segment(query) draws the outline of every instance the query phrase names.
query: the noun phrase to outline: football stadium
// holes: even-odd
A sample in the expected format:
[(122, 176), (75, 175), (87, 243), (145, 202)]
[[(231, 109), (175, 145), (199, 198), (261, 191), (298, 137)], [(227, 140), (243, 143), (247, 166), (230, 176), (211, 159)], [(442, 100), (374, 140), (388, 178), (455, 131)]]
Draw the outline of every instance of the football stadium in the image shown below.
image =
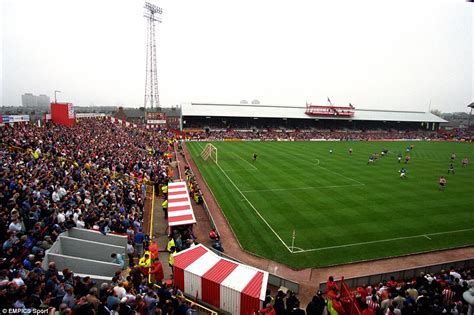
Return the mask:
[[(163, 9), (155, 3), (99, 2), (95, 12), (88, 3), (78, 3), (74, 11), (58, 3), (8, 2), (0, 5), (5, 31), (0, 119), (0, 307), (2, 314), (109, 315), (204, 315), (230, 314), (385, 315), (474, 314), (474, 122), (472, 118), (472, 54), (472, 5), (468, 3), (427, 8), (415, 1), (388, 9), (380, 2), (352, 4), (344, 10), (327, 2), (304, 2), (285, 8), (268, 3), (217, 4), (168, 2), (170, 21), (161, 26)], [(234, 102), (239, 92), (268, 99)], [(146, 51), (138, 48), (140, 26)], [(59, 46), (40, 40), (44, 33)], [(41, 18), (44, 11), (56, 17), (50, 21)], [(140, 70), (145, 66), (144, 95)], [(344, 101), (333, 103), (326, 92)], [(397, 12), (405, 16), (401, 24)]]

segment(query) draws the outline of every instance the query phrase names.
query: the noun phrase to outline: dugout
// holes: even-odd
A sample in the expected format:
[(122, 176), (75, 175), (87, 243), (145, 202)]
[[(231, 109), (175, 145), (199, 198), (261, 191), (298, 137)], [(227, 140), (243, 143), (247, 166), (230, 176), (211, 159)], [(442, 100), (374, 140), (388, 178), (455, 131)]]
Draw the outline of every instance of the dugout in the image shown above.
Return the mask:
[(204, 246), (200, 244), (178, 253), (174, 258), (174, 279), (176, 287), (185, 293), (231, 314), (252, 314), (257, 310), (262, 308), (267, 286), (268, 278), (268, 272), (239, 263), (220, 257)]
[(181, 181), (177, 182), (168, 182), (168, 224), (169, 234), (172, 234), (173, 230), (177, 229), (181, 231), (193, 226), (196, 222), (194, 213), (187, 185), (185, 181)]

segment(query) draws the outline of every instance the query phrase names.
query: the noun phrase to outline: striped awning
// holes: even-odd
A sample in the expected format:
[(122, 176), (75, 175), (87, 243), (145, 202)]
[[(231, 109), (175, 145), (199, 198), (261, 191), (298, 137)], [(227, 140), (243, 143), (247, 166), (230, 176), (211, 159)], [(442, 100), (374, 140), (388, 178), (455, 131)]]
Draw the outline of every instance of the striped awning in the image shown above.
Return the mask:
[(170, 182), (168, 185), (168, 224), (170, 227), (175, 226), (185, 225), (197, 223), (196, 222), (189, 194), (187, 187), (186, 182), (182, 181), (183, 182)]

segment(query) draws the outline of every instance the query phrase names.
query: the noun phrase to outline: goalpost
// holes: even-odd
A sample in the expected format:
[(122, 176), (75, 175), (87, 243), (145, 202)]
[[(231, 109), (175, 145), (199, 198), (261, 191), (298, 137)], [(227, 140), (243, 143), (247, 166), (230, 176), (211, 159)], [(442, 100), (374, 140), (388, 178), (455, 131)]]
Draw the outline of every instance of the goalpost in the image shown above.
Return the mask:
[(215, 163), (218, 164), (218, 160), (217, 149), (214, 145), (208, 143), (201, 153), (201, 157), (206, 161), (209, 159)]

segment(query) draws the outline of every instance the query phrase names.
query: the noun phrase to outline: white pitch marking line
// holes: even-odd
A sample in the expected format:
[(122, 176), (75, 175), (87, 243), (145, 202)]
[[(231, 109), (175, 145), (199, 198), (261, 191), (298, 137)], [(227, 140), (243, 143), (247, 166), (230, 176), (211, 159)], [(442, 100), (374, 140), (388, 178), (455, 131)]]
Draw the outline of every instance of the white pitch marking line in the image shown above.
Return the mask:
[[(247, 198), (226, 173), (219, 164), (216, 164), (221, 171), (226, 177), (229, 181), (237, 190), (243, 197), (256, 213), (262, 220), (267, 226), (275, 235), (290, 253), (292, 253), (291, 249), (290, 248), (282, 239), (259, 212)], [(201, 145), (197, 144), (202, 148), (200, 149), (203, 149)]]
[(251, 172), (258, 171), (258, 169), (225, 169), (225, 171), (230, 172), (239, 172), (246, 171)]
[(244, 198), (251, 207), (255, 212), (267, 226), (275, 235), (290, 253), (292, 253), (291, 249), (289, 247), (276, 232), (269, 224), (265, 219), (253, 205), (236, 185), (227, 174), (220, 166), (221, 165), (217, 164), (218, 167), (227, 178), (229, 181), (237, 190)]
[(432, 240), (429, 236), (425, 235), (422, 235), (425, 237), (430, 240)]
[(458, 233), (470, 231), (474, 231), (474, 227), (470, 229), (465, 229), (457, 230), (442, 232), (432, 233), (426, 234), (395, 238), (387, 239), (372, 241), (355, 243), (342, 245), (333, 246), (311, 249), (303, 250), (295, 252), (296, 253), (309, 252), (320, 251), (329, 249), (333, 249), (340, 248), (356, 246), (372, 244), (377, 243), (387, 242), (399, 240), (403, 240), (422, 237), (430, 238), (427, 236), (432, 236), (448, 234), (453, 233)]
[(352, 178), (346, 176), (339, 173), (326, 168), (319, 165), (315, 165), (318, 167), (326, 170), (332, 173), (340, 176), (347, 179), (355, 182), (359, 184), (360, 185), (366, 185), (364, 184), (359, 181)]
[(303, 251), (303, 249), (299, 247), (292, 247), (297, 250), (293, 250), (292, 254), (293, 253)]
[(231, 153), (233, 154), (243, 161), (247, 163), (253, 168), (256, 170), (257, 170), (259, 169), (252, 164), (246, 160), (241, 157), (237, 154), (233, 152)]
[(295, 188), (278, 188), (272, 189), (252, 190), (242, 190), (243, 193), (251, 193), (264, 192), (285, 191), (309, 190), (316, 189), (340, 188), (345, 187), (354, 187), (363, 186), (360, 184), (351, 184), (347, 185), (342, 185), (322, 186), (311, 186)]
[[(318, 160), (318, 163), (313, 165), (326, 170), (332, 173), (340, 176), (349, 180), (356, 182), (361, 185), (365, 185), (365, 184), (360, 182), (360, 181), (354, 179), (346, 176), (339, 173), (326, 168), (319, 165), (319, 158), (314, 160)], [(295, 154), (300, 156), (303, 157), (307, 158), (307, 156), (306, 155), (298, 154), (293, 152), (292, 154), (295, 155)], [(304, 159), (307, 161), (310, 161), (306, 159)]]

